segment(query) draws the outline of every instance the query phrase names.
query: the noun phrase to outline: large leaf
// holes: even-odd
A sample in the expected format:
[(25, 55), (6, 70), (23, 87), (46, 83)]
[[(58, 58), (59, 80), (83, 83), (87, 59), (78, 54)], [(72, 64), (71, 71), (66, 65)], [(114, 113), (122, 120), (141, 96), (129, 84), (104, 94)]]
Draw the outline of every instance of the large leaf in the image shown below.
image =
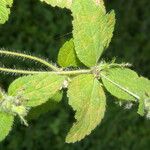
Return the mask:
[(14, 81), (10, 86), (8, 92), (8, 94), (12, 96), (16, 96), (16, 95), (20, 94), (24, 96), (24, 98), (28, 100), (26, 105), (28, 106), (32, 106), (32, 107), (40, 105), (44, 103), (48, 100), (57, 92), (61, 89), (64, 81), (66, 77), (65, 76), (53, 75), (46, 73), (44, 74), (33, 75), (22, 77)]
[(68, 41), (62, 46), (62, 47), (59, 52), (58, 57), (58, 64), (62, 67), (68, 67), (73, 66), (71, 67), (76, 67), (80, 65), (80, 61), (78, 59), (76, 55), (75, 50), (73, 39), (72, 39)]
[(66, 8), (70, 9), (72, 2), (72, 0), (40, 0), (41, 2), (45, 2), (50, 5), (54, 7), (57, 6), (61, 8)]
[(71, 8), (73, 17), (74, 18), (73, 23), (73, 35), (76, 53), (81, 62), (85, 64), (87, 66), (93, 66), (96, 64), (105, 48), (108, 47), (109, 44), (112, 37), (112, 33), (114, 29), (115, 19), (114, 11), (109, 14), (106, 14), (105, 8), (103, 2), (94, 0), (74, 0)]
[(14, 116), (1, 112), (0, 113), (0, 141), (4, 140), (7, 135), (8, 135), (12, 128), (14, 119)]
[(150, 82), (148, 79), (141, 77), (138, 76), (138, 74), (130, 69), (124, 68), (113, 68), (106, 71), (102, 71), (101, 74), (102, 80), (104, 85), (109, 92), (114, 96), (120, 99), (131, 101), (134, 101), (139, 100), (140, 106), (139, 104), (139, 109), (138, 113), (142, 115), (144, 111), (144, 99), (147, 98), (147, 95), (150, 95)]
[(69, 143), (78, 141), (82, 139), (87, 135), (89, 135), (94, 128), (99, 124), (104, 116), (106, 103), (106, 98), (103, 90), (101, 86), (101, 85), (97, 79), (92, 76), (94, 75), (79, 75), (72, 80), (69, 86), (68, 91), (69, 103), (76, 112), (76, 113), (75, 117), (77, 121), (76, 122), (71, 129), (65, 141)]
[(13, 0), (0, 0), (0, 24), (4, 24), (8, 19), (10, 12), (10, 7), (12, 6), (13, 2)]

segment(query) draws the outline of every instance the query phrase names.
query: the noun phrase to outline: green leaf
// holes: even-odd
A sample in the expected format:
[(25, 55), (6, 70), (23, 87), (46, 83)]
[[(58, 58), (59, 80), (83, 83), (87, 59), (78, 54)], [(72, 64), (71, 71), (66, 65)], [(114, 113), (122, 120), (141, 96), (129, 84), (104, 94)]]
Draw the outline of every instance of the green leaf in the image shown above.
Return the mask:
[(62, 67), (69, 67), (73, 66), (71, 67), (76, 67), (80, 65), (80, 61), (78, 59), (76, 55), (74, 46), (73, 39), (72, 39), (68, 41), (62, 46), (62, 47), (59, 52), (58, 57), (58, 64)]
[(12, 128), (14, 119), (14, 116), (1, 112), (0, 113), (0, 141), (4, 140), (7, 135), (8, 135)]
[[(135, 101), (135, 97), (134, 97), (130, 94), (121, 88), (124, 88), (132, 92), (135, 92), (133, 86), (137, 86), (135, 85), (135, 81), (138, 77), (137, 73), (136, 73), (133, 71), (129, 69), (123, 68), (124, 69), (120, 68), (113, 68), (106, 71), (106, 72), (104, 71), (100, 74), (104, 75), (102, 77), (101, 75), (103, 83), (106, 89), (114, 96), (120, 99)], [(137, 94), (136, 92), (135, 94)]]
[(104, 46), (106, 46), (106, 49), (108, 47), (110, 43), (113, 36), (113, 34), (115, 26), (116, 21), (115, 17), (115, 13), (113, 9), (109, 14), (106, 15), (107, 17), (106, 31), (105, 29), (106, 32), (104, 38), (105, 36), (104, 42)]
[(113, 10), (110, 14), (106, 14), (106, 11), (103, 2), (99, 1), (101, 2), (90, 0), (76, 0), (75, 2), (74, 0), (71, 8), (73, 17), (74, 18), (73, 23), (73, 35), (75, 47), (75, 50), (80, 61), (85, 64), (85, 65), (90, 67), (96, 65), (105, 48), (108, 47), (109, 44), (111, 40), (113, 31), (114, 31), (115, 19), (115, 15)]
[(104, 85), (108, 91), (109, 92), (114, 96), (120, 99), (131, 101), (134, 101), (139, 100), (139, 108), (138, 113), (142, 115), (143, 115), (144, 111), (144, 100), (147, 96), (145, 95), (150, 95), (150, 81), (147, 79), (143, 77), (139, 77), (138, 74), (130, 69), (124, 68), (112, 68), (104, 72), (103, 70), (101, 73), (101, 77)]
[(58, 92), (51, 98), (45, 103), (39, 106), (35, 107), (31, 109), (28, 115), (28, 119), (31, 119), (29, 120), (33, 119), (37, 119), (39, 116), (48, 112), (55, 109), (58, 105), (58, 102), (60, 102), (62, 98), (63, 94), (63, 93), (64, 92), (60, 91)]
[(13, 0), (0, 0), (0, 24), (4, 24), (8, 19), (10, 12), (10, 7), (12, 6), (13, 2)]
[(90, 134), (92, 130), (96, 128), (96, 127), (101, 121), (104, 116), (106, 104), (106, 98), (103, 90), (101, 86), (101, 85), (97, 79), (92, 76), (94, 75), (79, 75), (72, 80), (68, 88), (68, 91), (69, 103), (76, 112), (76, 113), (75, 117), (77, 121), (74, 124), (69, 133), (67, 136), (66, 141), (68, 143), (79, 141), (85, 137), (85, 136)]
[(8, 92), (9, 95), (14, 96), (18, 95), (19, 92), (21, 94), (28, 100), (26, 106), (30, 106), (34, 107), (42, 104), (46, 102), (60, 90), (61, 90), (63, 83), (66, 78), (65, 76), (54, 75), (46, 73), (45, 74), (41, 74), (33, 75), (22, 77), (14, 81), (10, 86)]
[(70, 8), (72, 4), (72, 0), (40, 0), (41, 2), (45, 2), (50, 5), (54, 7), (57, 6), (61, 8), (66, 8), (70, 9)]

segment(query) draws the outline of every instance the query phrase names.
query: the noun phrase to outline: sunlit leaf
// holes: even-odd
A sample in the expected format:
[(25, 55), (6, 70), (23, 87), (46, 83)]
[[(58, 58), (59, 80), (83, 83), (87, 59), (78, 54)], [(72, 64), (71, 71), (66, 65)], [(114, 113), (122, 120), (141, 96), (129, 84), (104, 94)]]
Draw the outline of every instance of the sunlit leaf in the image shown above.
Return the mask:
[(130, 101), (137, 101), (138, 99), (140, 106), (139, 104), (139, 108), (138, 113), (142, 115), (144, 114), (144, 99), (146, 99), (148, 94), (150, 97), (150, 81), (147, 79), (143, 77), (139, 77), (138, 74), (130, 69), (124, 68), (113, 68), (106, 71), (102, 71), (101, 73), (101, 77), (104, 85), (108, 91), (109, 92), (114, 96), (120, 99)]
[(41, 74), (33, 75), (22, 77), (14, 81), (10, 86), (8, 91), (9, 95), (15, 96), (13, 95), (18, 95), (18, 93), (21, 93), (27, 100), (27, 106), (32, 106), (32, 107), (40, 105), (46, 102), (60, 90), (61, 90), (63, 83), (66, 78), (65, 76), (53, 75), (46, 73), (45, 74)]
[(58, 57), (58, 64), (62, 67), (68, 67), (73, 66), (71, 67), (76, 67), (80, 65), (80, 63), (76, 55), (75, 51), (74, 42), (73, 44), (73, 39), (72, 39), (68, 41), (62, 46), (62, 47), (59, 52)]
[(113, 10), (110, 14), (106, 14), (106, 11), (102, 1), (100, 1), (100, 2), (92, 0), (76, 0), (75, 2), (74, 0), (71, 8), (72, 12), (73, 19), (74, 17), (73, 24), (73, 35), (75, 47), (75, 50), (80, 61), (86, 65), (87, 66), (93, 66), (96, 64), (105, 48), (108, 47), (109, 44), (111, 40), (113, 31), (114, 31), (115, 19), (115, 15)]
[(106, 98), (103, 90), (101, 86), (101, 85), (97, 79), (92, 76), (94, 75), (79, 75), (72, 80), (69, 86), (68, 91), (69, 103), (76, 112), (75, 119), (76, 117), (76, 124), (75, 122), (69, 133), (67, 136), (66, 141), (68, 143), (73, 143), (77, 141), (79, 141), (85, 137), (85, 136), (90, 134), (92, 130), (96, 128), (96, 127), (101, 121), (104, 116), (106, 103)]

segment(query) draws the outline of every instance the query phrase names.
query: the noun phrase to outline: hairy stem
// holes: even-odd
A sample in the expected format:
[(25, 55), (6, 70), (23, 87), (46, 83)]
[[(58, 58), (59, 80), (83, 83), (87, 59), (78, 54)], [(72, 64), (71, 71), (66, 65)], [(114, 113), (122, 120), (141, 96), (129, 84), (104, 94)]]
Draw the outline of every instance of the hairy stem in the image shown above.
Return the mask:
[(80, 70), (66, 71), (35, 71), (21, 70), (14, 69), (4, 68), (0, 68), (0, 71), (3, 72), (9, 73), (20, 74), (24, 74), (29, 75), (34, 74), (47, 73), (51, 74), (66, 75), (73, 75), (84, 74), (88, 74), (92, 73), (91, 70)]
[(103, 63), (99, 65), (100, 69), (100, 71), (103, 70), (116, 67), (124, 68), (127, 67), (131, 67), (132, 65), (128, 63), (116, 64), (118, 63), (109, 63), (111, 64), (105, 63)]
[(44, 60), (37, 57), (25, 54), (13, 52), (10, 51), (0, 50), (0, 54), (8, 56), (14, 56), (21, 57), (27, 59), (28, 59), (39, 62), (40, 63), (51, 69), (55, 71), (59, 71), (59, 68), (58, 68)]

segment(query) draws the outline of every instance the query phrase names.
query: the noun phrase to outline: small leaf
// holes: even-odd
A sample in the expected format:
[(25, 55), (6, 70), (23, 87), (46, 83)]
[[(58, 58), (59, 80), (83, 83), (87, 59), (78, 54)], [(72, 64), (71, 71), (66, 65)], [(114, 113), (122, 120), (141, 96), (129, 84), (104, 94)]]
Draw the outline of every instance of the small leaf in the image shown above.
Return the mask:
[(73, 23), (73, 35), (76, 53), (80, 61), (85, 64), (85, 65), (90, 67), (96, 65), (105, 48), (108, 47), (109, 44), (111, 40), (113, 31), (114, 31), (115, 19), (115, 15), (113, 10), (110, 14), (106, 14), (106, 11), (103, 2), (99, 1), (87, 0), (76, 0), (75, 2), (74, 0), (71, 8), (73, 17), (74, 18)]
[(62, 46), (62, 47), (59, 52), (58, 57), (58, 64), (62, 67), (69, 67), (73, 66), (71, 67), (76, 67), (80, 65), (80, 61), (78, 59), (76, 55), (74, 46), (73, 39), (72, 39), (68, 41)]
[(147, 97), (147, 95), (150, 95), (150, 81), (147, 79), (143, 77), (139, 77), (138, 74), (130, 69), (124, 68), (112, 68), (104, 72), (103, 70), (101, 73), (101, 77), (104, 85), (108, 91), (109, 92), (114, 96), (120, 99), (131, 101), (134, 101), (139, 100), (139, 108), (138, 112), (140, 115), (144, 115), (144, 102), (143, 102)]
[[(148, 79), (141, 77), (138, 76), (138, 74), (130, 69), (124, 68), (112, 68), (106, 71), (103, 71), (101, 74), (102, 80), (104, 84), (104, 85), (109, 92), (113, 95), (119, 98), (119, 99), (130, 100), (134, 101), (137, 99), (144, 97), (145, 97), (145, 93), (150, 93), (150, 82)], [(137, 97), (138, 97), (140, 98), (136, 98)]]
[(54, 7), (57, 6), (61, 8), (66, 8), (70, 9), (70, 8), (72, 4), (72, 0), (40, 0), (41, 2), (45, 2), (50, 5)]
[(96, 128), (96, 127), (101, 121), (104, 116), (106, 104), (106, 98), (103, 90), (98, 80), (91, 75), (80, 75), (76, 77), (75, 76), (71, 82), (68, 89), (69, 104), (71, 105), (76, 112), (76, 113), (75, 117), (77, 121), (76, 122), (71, 129), (68, 135), (67, 134), (66, 142), (69, 143), (73, 143), (77, 141), (79, 141), (85, 137), (85, 136), (90, 134), (92, 130)]
[(45, 74), (41, 74), (33, 75), (22, 77), (14, 81), (10, 86), (8, 92), (9, 95), (14, 96), (18, 95), (18, 93), (22, 94), (28, 101), (26, 105), (27, 106), (29, 106), (34, 107), (42, 104), (46, 102), (60, 90), (61, 90), (63, 83), (66, 78), (65, 76), (61, 76), (53, 74), (53, 75), (46, 73)]
[(7, 135), (8, 135), (12, 128), (14, 119), (14, 116), (1, 112), (0, 113), (0, 141), (4, 140)]
[[(135, 98), (124, 90), (122, 89), (121, 88), (121, 87), (133, 92), (134, 92), (135, 81), (138, 77), (137, 73), (136, 73), (133, 71), (129, 69), (121, 68), (114, 68), (110, 69), (105, 72), (105, 71), (100, 74), (106, 75), (104, 76), (106, 77), (102, 76), (101, 75), (103, 83), (105, 87), (108, 91), (109, 92), (114, 96), (120, 99), (135, 101)], [(137, 94), (136, 92), (135, 94)]]
[(10, 12), (10, 7), (12, 6), (13, 2), (13, 0), (0, 0), (0, 24), (4, 24), (8, 19)]
[(31, 120), (32, 119), (36, 119), (41, 115), (46, 113), (56, 108), (58, 104), (58, 102), (60, 102), (62, 98), (63, 94), (63, 93), (64, 92), (60, 91), (58, 92), (51, 98), (45, 103), (41, 105), (31, 109), (27, 117)]

